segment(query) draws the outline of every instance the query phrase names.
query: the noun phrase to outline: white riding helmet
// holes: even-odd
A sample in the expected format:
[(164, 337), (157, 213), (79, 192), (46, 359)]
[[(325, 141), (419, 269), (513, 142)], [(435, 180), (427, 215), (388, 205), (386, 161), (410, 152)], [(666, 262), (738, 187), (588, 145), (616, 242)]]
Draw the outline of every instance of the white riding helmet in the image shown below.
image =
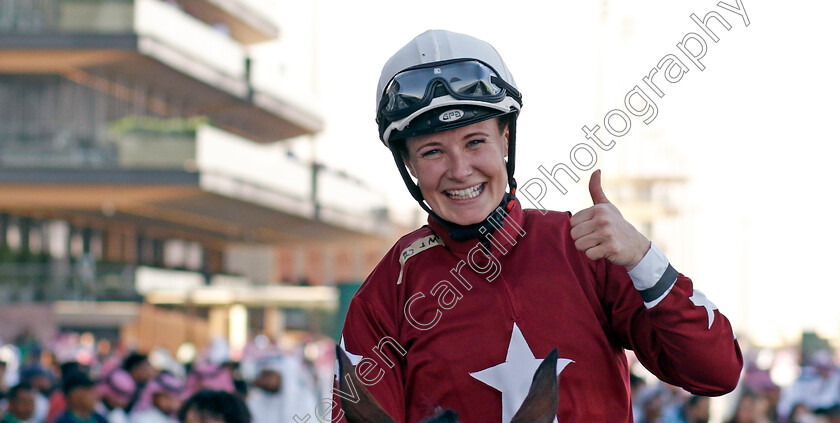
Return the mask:
[[(518, 113), (522, 105), (521, 96), (517, 89), (512, 75), (499, 54), (489, 43), (467, 35), (443, 30), (429, 30), (416, 37), (394, 54), (384, 65), (377, 87), (376, 98), (376, 113), (380, 137), (385, 146), (390, 148), (392, 140), (455, 128), (509, 113)], [(425, 115), (433, 109), (442, 112), (455, 111), (449, 114)], [(432, 118), (415, 128), (419, 116)]]
[(412, 137), (454, 129), (503, 115), (509, 115), (508, 126), (509, 130), (506, 168), (510, 192), (505, 194), (498, 208), (491, 213), (499, 221), (514, 207), (516, 184), (514, 177), (516, 119), (522, 106), (522, 97), (515, 85), (513, 77), (497, 51), (488, 43), (467, 35), (441, 30), (429, 30), (416, 37), (390, 58), (383, 67), (376, 92), (376, 116), (381, 142), (389, 148), (406, 186), (411, 194), (424, 210), (451, 230), (450, 235), (455, 239), (472, 239), (492, 233), (497, 228), (490, 224), (488, 218), (477, 224), (462, 226), (442, 219), (426, 204), (421, 191), (406, 169), (399, 150), (403, 143), (397, 141)]

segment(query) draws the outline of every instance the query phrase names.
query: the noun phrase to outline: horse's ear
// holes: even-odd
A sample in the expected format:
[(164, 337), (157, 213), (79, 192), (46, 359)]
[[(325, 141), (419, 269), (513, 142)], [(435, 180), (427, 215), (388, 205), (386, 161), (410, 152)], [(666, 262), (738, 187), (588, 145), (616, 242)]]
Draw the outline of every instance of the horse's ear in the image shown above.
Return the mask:
[(345, 418), (348, 423), (395, 423), (394, 419), (388, 415), (362, 382), (358, 378), (355, 373), (355, 368), (347, 357), (342, 348), (336, 345), (336, 353), (339, 363), (339, 379), (338, 383), (339, 389), (344, 395), (341, 399), (341, 406), (344, 411)]
[(423, 421), (420, 423), (457, 423), (459, 422), (457, 413), (451, 410), (447, 410), (429, 419)]
[(555, 419), (559, 403), (558, 394), (557, 364), (558, 350), (555, 348), (542, 362), (535, 373), (531, 386), (527, 395), (521, 406), (510, 422), (512, 423), (551, 423)]

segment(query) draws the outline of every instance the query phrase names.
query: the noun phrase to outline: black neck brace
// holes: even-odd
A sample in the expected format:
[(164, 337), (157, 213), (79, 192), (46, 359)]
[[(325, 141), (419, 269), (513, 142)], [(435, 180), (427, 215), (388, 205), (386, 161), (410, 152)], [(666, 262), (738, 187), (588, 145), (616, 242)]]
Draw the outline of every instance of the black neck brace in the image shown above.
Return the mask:
[[(481, 222), (469, 225), (461, 225), (445, 220), (433, 212), (429, 212), (431, 216), (449, 230), (449, 236), (455, 241), (463, 241), (481, 238), (483, 241), (499, 227), (497, 225), (504, 225), (504, 219), (510, 210), (506, 208), (515, 197), (510, 193), (506, 193), (499, 205)], [(499, 222), (495, 225), (489, 221)]]

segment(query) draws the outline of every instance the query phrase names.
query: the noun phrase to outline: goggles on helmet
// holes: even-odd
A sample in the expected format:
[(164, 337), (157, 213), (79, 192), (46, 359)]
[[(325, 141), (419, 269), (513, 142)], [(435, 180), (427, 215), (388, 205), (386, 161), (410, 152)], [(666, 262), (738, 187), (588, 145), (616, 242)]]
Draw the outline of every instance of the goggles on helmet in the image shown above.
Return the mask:
[[(521, 102), (519, 91), (499, 77), (497, 72), (490, 66), (477, 60), (459, 60), (457, 61), (437, 62), (407, 69), (395, 75), (385, 88), (379, 109), (378, 121), (382, 123), (382, 118), (392, 121), (401, 119), (426, 106), (437, 96), (448, 94), (459, 100), (474, 100), (495, 103), (502, 101), (508, 94)], [(438, 87), (442, 87), (445, 92), (440, 92)]]

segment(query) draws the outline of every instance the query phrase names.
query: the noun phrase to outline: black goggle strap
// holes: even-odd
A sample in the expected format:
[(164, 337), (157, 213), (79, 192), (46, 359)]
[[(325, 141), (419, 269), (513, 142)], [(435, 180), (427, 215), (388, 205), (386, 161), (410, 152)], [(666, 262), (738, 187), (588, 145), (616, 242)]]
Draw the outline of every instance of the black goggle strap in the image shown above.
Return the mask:
[(515, 112), (509, 123), (508, 158), (506, 165), (508, 176), (508, 184), (510, 188), (510, 192), (509, 199), (505, 205), (505, 210), (509, 213), (512, 209), (515, 202), (517, 188), (517, 184), (514, 178), (515, 164), (516, 129), (517, 114)]
[[(426, 204), (423, 196), (418, 185), (413, 180), (397, 147), (393, 146), (390, 149), (394, 158), (395, 162), (405, 184), (413, 198), (417, 201), (423, 210), (432, 215), (437, 216)], [(405, 141), (396, 141), (400, 143)]]
[(506, 91), (506, 95), (513, 97), (522, 107), (522, 97), (520, 92), (513, 86), (505, 81), (501, 78), (495, 75), (491, 75), (491, 82), (500, 88)]

